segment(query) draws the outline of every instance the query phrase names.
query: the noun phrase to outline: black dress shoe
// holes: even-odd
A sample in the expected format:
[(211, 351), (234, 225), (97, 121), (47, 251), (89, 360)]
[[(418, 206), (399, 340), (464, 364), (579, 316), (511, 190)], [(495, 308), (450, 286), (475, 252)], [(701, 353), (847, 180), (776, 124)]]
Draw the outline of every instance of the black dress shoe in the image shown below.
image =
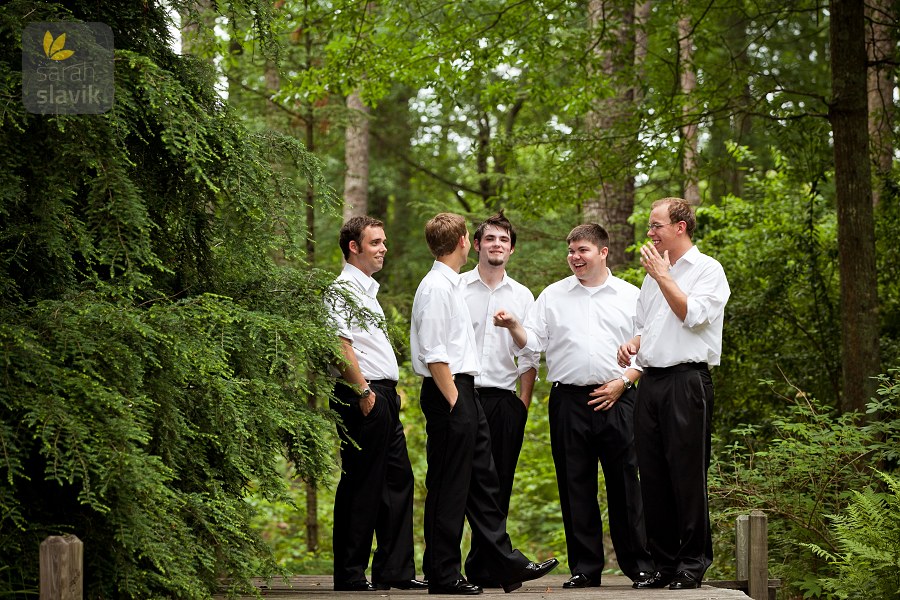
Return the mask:
[(540, 563), (530, 562), (524, 567), (520, 571), (516, 576), (513, 581), (503, 584), (502, 587), (505, 593), (509, 593), (521, 587), (523, 582), (537, 579), (542, 577), (547, 574), (558, 566), (559, 562), (556, 558), (552, 558)]
[(404, 590), (424, 590), (428, 588), (428, 582), (419, 580), (413, 578), (413, 579), (401, 581), (390, 581), (378, 582), (374, 584), (377, 590), (388, 590), (392, 588)]
[(461, 579), (449, 584), (444, 585), (428, 584), (428, 594), (461, 595), (476, 595), (481, 594), (483, 590), (478, 586), (470, 583), (463, 579)]
[(335, 592), (336, 591), (365, 592), (376, 591), (376, 587), (366, 580), (359, 580), (359, 581), (340, 583), (335, 582), (334, 587)]
[(584, 574), (579, 573), (572, 576), (569, 580), (564, 583), (562, 587), (566, 589), (570, 589), (592, 587), (599, 587), (601, 583), (599, 577), (596, 578), (592, 578)]
[(701, 587), (701, 581), (685, 571), (679, 571), (669, 585), (669, 589), (673, 590), (684, 589), (696, 589)]
[(636, 578), (633, 581), (632, 587), (635, 589), (643, 589), (662, 588), (667, 586), (672, 580), (671, 576), (664, 576), (659, 572), (652, 573), (640, 572)]

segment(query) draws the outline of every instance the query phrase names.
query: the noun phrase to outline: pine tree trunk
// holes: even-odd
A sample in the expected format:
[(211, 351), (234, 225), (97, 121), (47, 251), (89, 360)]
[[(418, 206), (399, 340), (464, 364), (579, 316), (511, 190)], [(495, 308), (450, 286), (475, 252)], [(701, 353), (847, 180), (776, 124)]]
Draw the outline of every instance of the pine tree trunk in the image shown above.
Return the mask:
[[(318, 517), (318, 495), (315, 483), (305, 482), (306, 498), (306, 515), (305, 522), (307, 551), (312, 555), (316, 555), (318, 551), (319, 530)], [(306, 195), (306, 260), (311, 267), (315, 267), (315, 189), (312, 185), (308, 185)], [(311, 102), (307, 102), (305, 108), (306, 115), (305, 122), (305, 145), (310, 153), (315, 153), (315, 116), (314, 107)], [(312, 70), (312, 58), (313, 40), (309, 27), (304, 27), (305, 32), (304, 39), (306, 51), (306, 70)], [(311, 394), (306, 398), (309, 409), (316, 410), (317, 400), (315, 394)]]
[(345, 132), (345, 157), (346, 169), (344, 191), (344, 205), (343, 216), (345, 221), (354, 216), (361, 216), (367, 214), (368, 208), (369, 154), (369, 119), (370, 109), (362, 100), (358, 90), (354, 90), (347, 98), (346, 104), (350, 112), (348, 125)]
[(838, 230), (838, 253), (841, 284), (842, 328), (842, 386), (841, 409), (845, 412), (856, 410), (864, 411), (866, 402), (875, 394), (876, 383), (872, 378), (879, 373), (879, 325), (870, 160), (868, 150), (865, 29), (863, 3), (856, 0), (831, 0), (830, 21), (832, 92), (833, 97), (829, 115), (833, 130)]

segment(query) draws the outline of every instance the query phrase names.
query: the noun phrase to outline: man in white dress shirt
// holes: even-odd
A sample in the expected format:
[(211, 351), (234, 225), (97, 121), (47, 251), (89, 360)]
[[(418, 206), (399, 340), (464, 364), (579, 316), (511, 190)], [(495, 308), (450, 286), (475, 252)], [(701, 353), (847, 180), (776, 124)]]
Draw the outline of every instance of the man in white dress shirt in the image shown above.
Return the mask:
[(523, 325), (505, 310), (498, 313), (493, 321), (499, 326), (509, 328), (516, 344), (532, 351), (545, 351), (549, 380), (553, 382), (549, 403), (550, 433), (572, 577), (562, 586), (569, 589), (599, 586), (605, 563), (601, 512), (598, 500), (598, 459), (606, 482), (610, 533), (620, 569), (634, 581), (644, 581), (653, 575), (655, 568), (647, 548), (633, 435), (634, 382), (641, 374), (634, 368), (623, 369), (616, 362), (616, 351), (621, 341), (633, 337), (633, 320), (639, 289), (612, 275), (606, 265), (609, 237), (603, 226), (591, 223), (576, 226), (567, 237), (569, 266), (574, 275), (546, 287), (528, 313)]
[[(531, 290), (509, 277), (505, 268), (515, 249), (516, 231), (501, 211), (480, 224), (474, 234), (474, 248), (478, 255), (478, 262), (475, 268), (461, 275), (462, 288), (473, 324), (477, 349), (482, 369), (475, 379), (475, 387), (490, 429), (492, 454), (500, 483), (500, 507), (508, 517), (511, 494), (517, 461), (522, 447), (529, 406), (541, 353), (524, 351), (516, 346), (507, 330), (493, 326), (493, 315), (502, 308), (522, 319), (534, 300)], [(466, 577), (483, 588), (501, 586), (483, 566), (480, 537), (473, 535), (470, 550), (465, 563)], [(516, 392), (517, 380), (520, 386), (518, 396)]]
[(464, 520), (468, 519), (473, 534), (481, 538), (483, 559), (488, 570), (507, 592), (517, 589), (522, 582), (542, 577), (559, 563), (554, 558), (537, 565), (512, 547), (506, 528), (506, 516), (499, 505), (499, 481), (491, 453), (490, 434), (483, 410), (475, 396), (474, 379), (481, 369), (470, 317), (460, 285), (459, 271), (466, 261), (471, 246), (465, 220), (457, 214), (439, 213), (426, 224), (425, 233), (429, 249), (436, 260), (416, 291), (412, 312), (410, 341), (411, 361), (415, 372), (423, 377), (420, 400), (426, 423), (427, 490), (424, 520), (425, 550), (423, 569), (428, 580), (429, 593), (467, 595), (482, 594), (482, 588), (467, 581), (461, 574), (461, 542)]
[[(333, 531), (334, 589), (340, 591), (373, 591), (377, 589), (425, 589), (427, 584), (415, 579), (413, 532), (412, 524), (414, 477), (408, 455), (403, 427), (399, 417), (400, 401), (396, 388), (399, 372), (396, 357), (384, 329), (384, 313), (376, 297), (380, 285), (371, 276), (382, 269), (386, 250), (383, 222), (369, 217), (354, 217), (343, 224), (338, 241), (347, 262), (334, 284), (342, 287), (368, 314), (352, 309), (341, 298), (330, 305), (332, 317), (337, 326), (345, 361), (340, 370), (343, 380), (336, 385), (331, 406), (341, 417), (344, 427), (341, 433), (342, 475), (335, 494)], [(378, 545), (372, 561), (372, 584), (365, 579), (374, 534)]]
[(699, 252), (691, 239), (697, 223), (691, 206), (680, 198), (665, 198), (653, 203), (647, 232), (651, 242), (641, 248), (641, 262), (646, 271), (639, 298), (635, 322), (636, 335), (618, 349), (619, 365), (631, 365), (632, 356), (643, 372), (635, 413), (635, 432), (650, 549), (659, 571), (652, 579), (633, 586), (639, 588), (691, 589), (700, 587), (703, 575), (713, 560), (707, 489), (714, 393), (709, 367), (720, 363), (725, 306), (731, 293), (724, 271), (716, 260)]

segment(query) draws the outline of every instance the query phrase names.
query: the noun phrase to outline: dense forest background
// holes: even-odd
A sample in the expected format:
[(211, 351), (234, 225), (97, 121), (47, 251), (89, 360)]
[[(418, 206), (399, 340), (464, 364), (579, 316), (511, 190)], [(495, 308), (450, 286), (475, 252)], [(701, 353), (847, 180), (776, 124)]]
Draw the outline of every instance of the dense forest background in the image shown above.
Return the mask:
[[(336, 340), (322, 309), (328, 283), (340, 268), (337, 229), (348, 215), (366, 213), (385, 220), (389, 249), (380, 293), (402, 366), (403, 417), (417, 482), (418, 536), (424, 495), (424, 424), (408, 356), (408, 317), (415, 287), (430, 265), (422, 225), (439, 210), (463, 213), (473, 224), (502, 208), (519, 229), (510, 274), (536, 292), (567, 273), (564, 236), (577, 223), (597, 220), (612, 233), (610, 264), (615, 273), (639, 285), (643, 274), (634, 257), (653, 200), (682, 195), (698, 207), (697, 244), (723, 264), (731, 285), (722, 365), (716, 369), (715, 460), (709, 476), (718, 556), (709, 577), (733, 578), (733, 517), (756, 508), (769, 513), (772, 577), (783, 578), (782, 598), (896, 598), (900, 557), (900, 266), (893, 241), (900, 237), (900, 181), (896, 170), (898, 5), (893, 1), (676, 0), (254, 1), (10, 2), (0, 7), (0, 357), (0, 597), (36, 595), (39, 544), (48, 534), (73, 533), (85, 542), (86, 595), (91, 598), (208, 597), (214, 590), (249, 591), (253, 575), (330, 572), (331, 492), (339, 471), (326, 365), (336, 358)], [(29, 22), (106, 22), (115, 35), (115, 106), (105, 115), (34, 115), (22, 105), (22, 31)], [(537, 385), (508, 522), (513, 542), (534, 557), (566, 556), (545, 416), (547, 382)]]

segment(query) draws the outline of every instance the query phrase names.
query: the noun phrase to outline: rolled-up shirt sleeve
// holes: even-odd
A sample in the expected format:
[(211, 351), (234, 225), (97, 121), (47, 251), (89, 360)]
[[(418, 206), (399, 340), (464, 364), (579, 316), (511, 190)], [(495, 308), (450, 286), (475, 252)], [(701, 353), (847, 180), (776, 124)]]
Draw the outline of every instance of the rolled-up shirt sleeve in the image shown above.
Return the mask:
[(719, 263), (711, 262), (706, 267), (696, 282), (691, 288), (687, 300), (687, 313), (683, 322), (684, 326), (692, 329), (705, 326), (711, 323), (722, 316), (727, 302), (730, 296), (730, 289), (724, 271)]
[(446, 343), (450, 336), (449, 332), (450, 308), (451, 304), (449, 296), (445, 290), (433, 289), (421, 297), (421, 304), (418, 312), (420, 316), (418, 326), (419, 352), (417, 358), (427, 365), (435, 363), (450, 363), (450, 358)]
[(527, 334), (526, 345), (521, 349), (526, 352), (535, 353), (538, 355), (546, 348), (549, 335), (546, 319), (546, 296), (542, 293), (535, 303), (527, 312), (523, 325)]
[(540, 357), (541, 353), (523, 348), (516, 351), (517, 363), (517, 372), (519, 376), (526, 372), (531, 368), (538, 369), (540, 364)]

